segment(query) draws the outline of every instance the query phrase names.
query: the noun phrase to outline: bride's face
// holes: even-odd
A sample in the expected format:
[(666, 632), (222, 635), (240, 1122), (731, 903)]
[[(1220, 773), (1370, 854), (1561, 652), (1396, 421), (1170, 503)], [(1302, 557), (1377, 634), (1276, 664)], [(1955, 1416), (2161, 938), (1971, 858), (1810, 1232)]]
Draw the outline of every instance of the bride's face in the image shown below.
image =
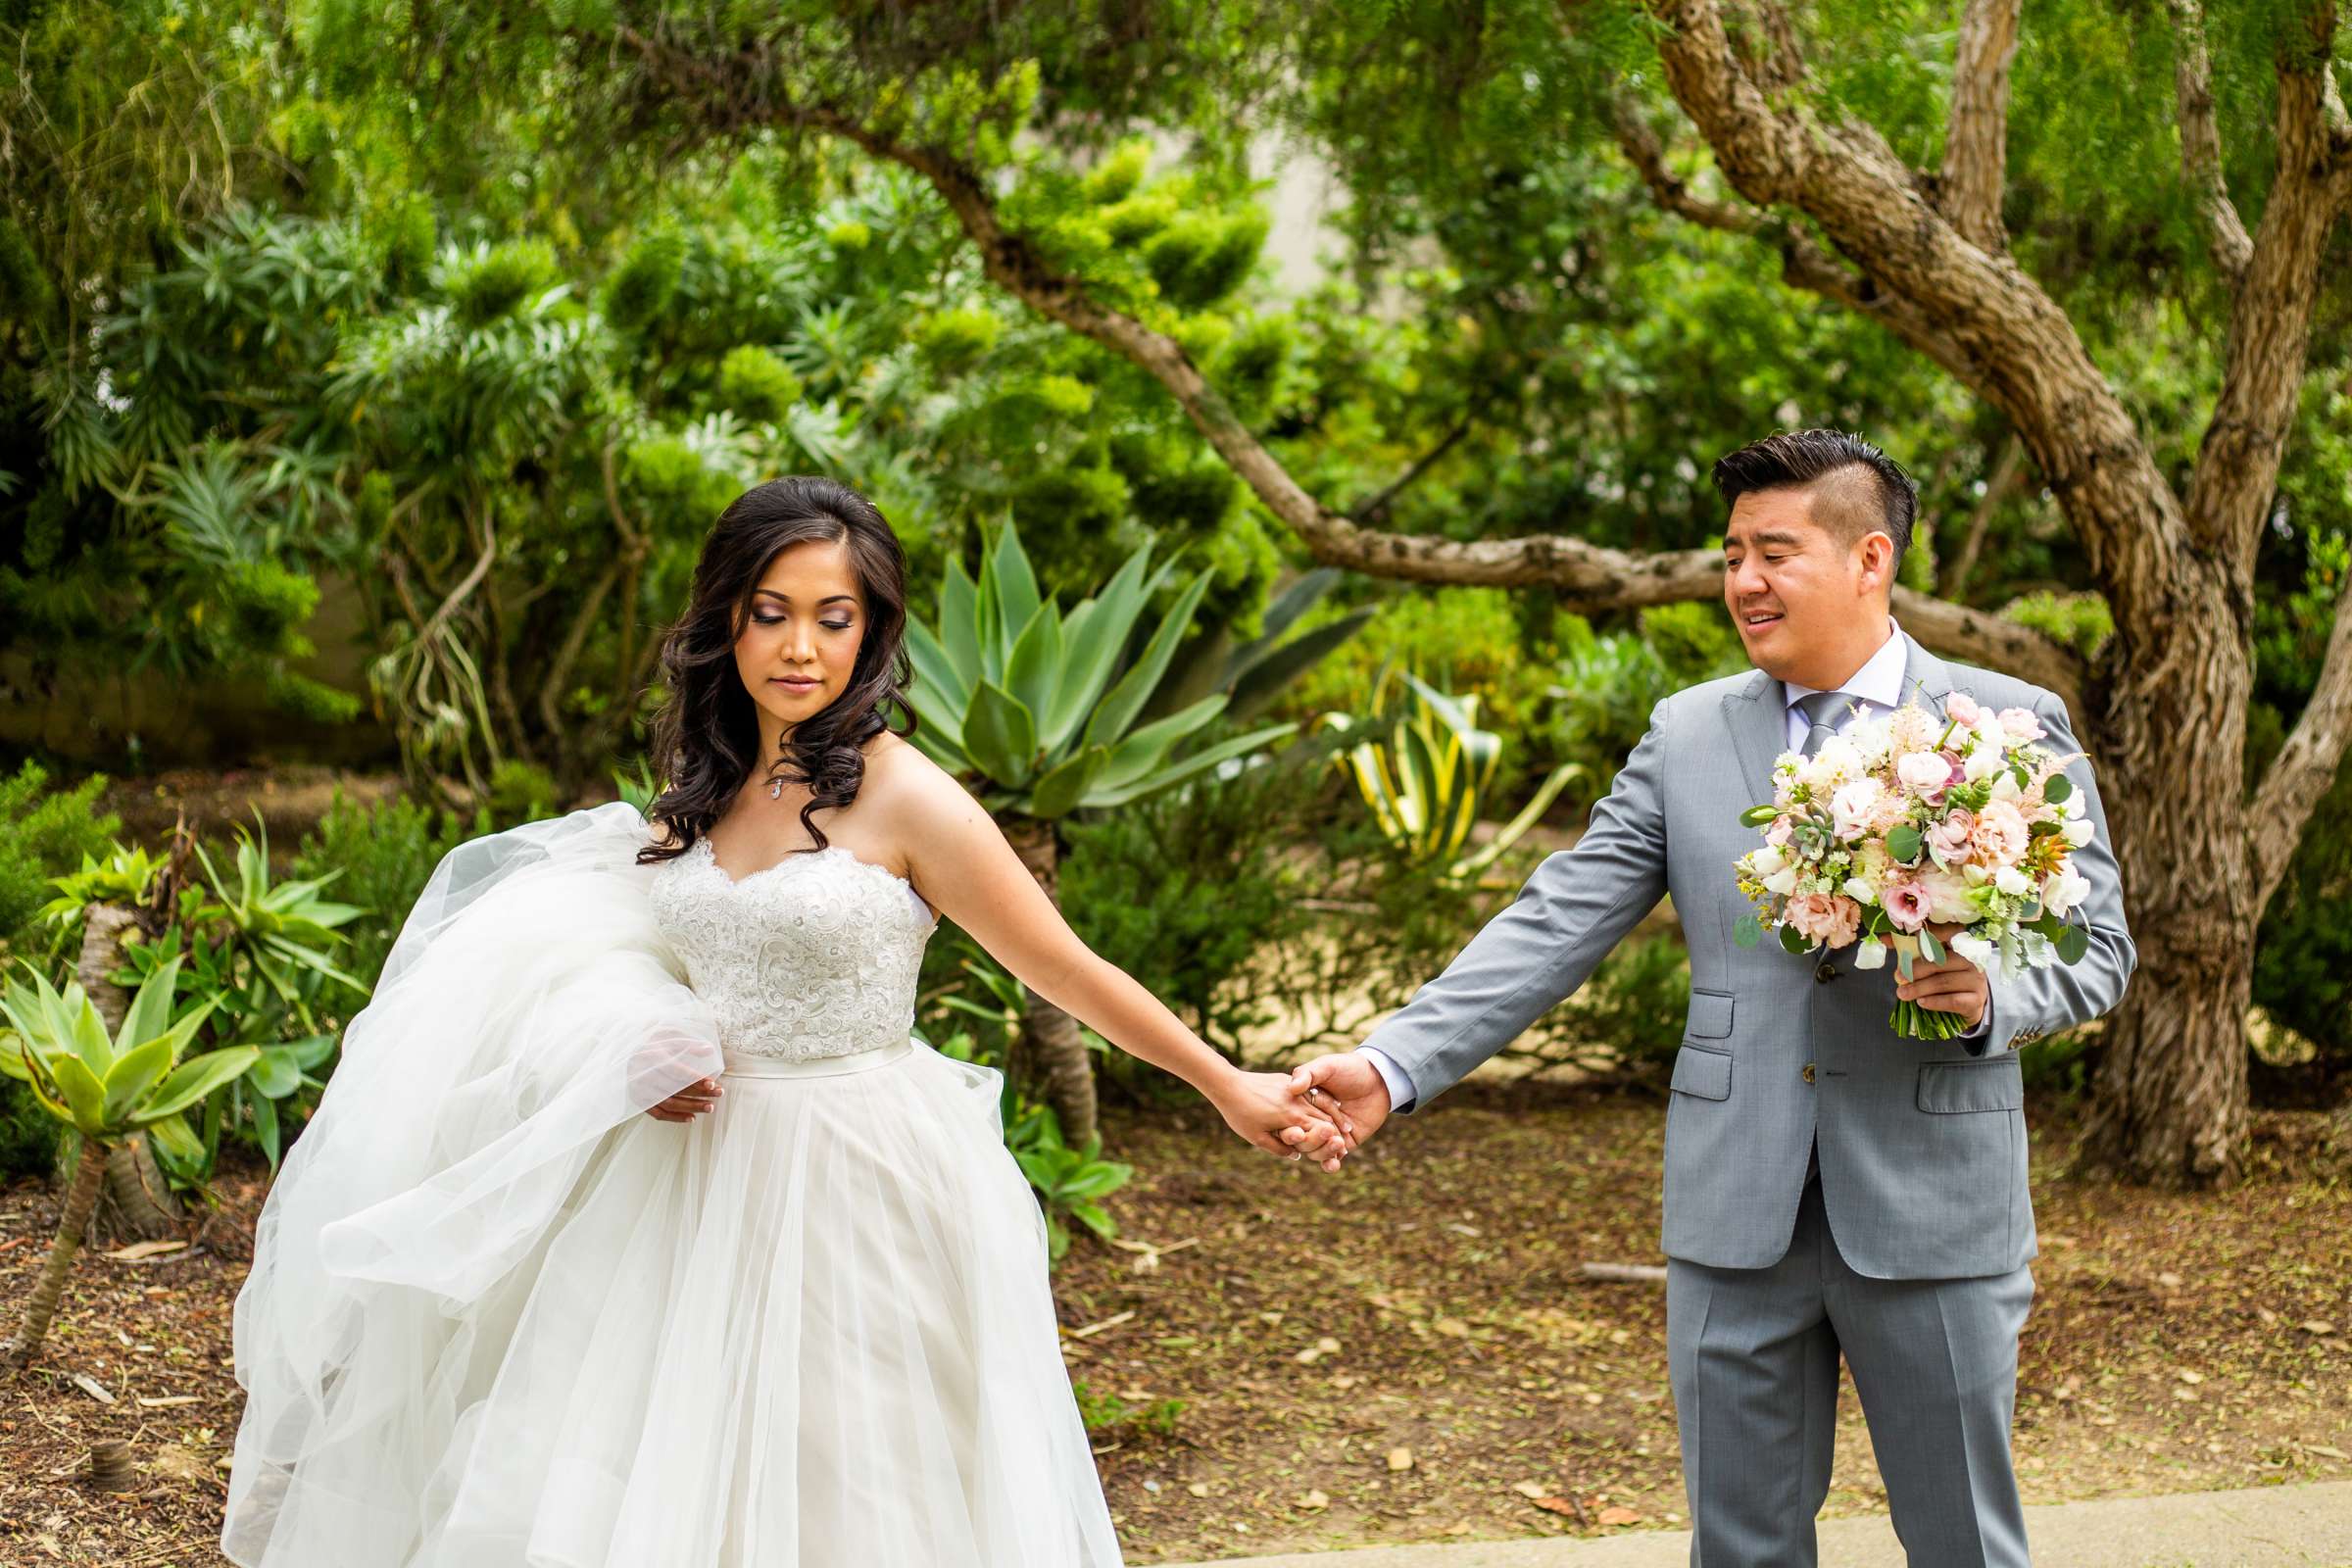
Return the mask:
[(754, 592), (747, 618), (734, 647), (739, 677), (758, 707), (788, 730), (840, 697), (851, 683), (865, 626), (863, 598), (844, 541), (806, 541), (786, 547), (770, 561)]

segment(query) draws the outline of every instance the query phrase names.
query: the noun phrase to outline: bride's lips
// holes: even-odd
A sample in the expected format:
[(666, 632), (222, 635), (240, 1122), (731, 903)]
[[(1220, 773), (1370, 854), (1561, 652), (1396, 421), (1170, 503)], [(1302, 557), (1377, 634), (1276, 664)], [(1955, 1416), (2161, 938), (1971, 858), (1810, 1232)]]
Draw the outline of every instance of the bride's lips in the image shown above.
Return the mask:
[(802, 694), (815, 690), (820, 682), (812, 678), (799, 679), (788, 677), (772, 677), (770, 684), (778, 686), (791, 693)]

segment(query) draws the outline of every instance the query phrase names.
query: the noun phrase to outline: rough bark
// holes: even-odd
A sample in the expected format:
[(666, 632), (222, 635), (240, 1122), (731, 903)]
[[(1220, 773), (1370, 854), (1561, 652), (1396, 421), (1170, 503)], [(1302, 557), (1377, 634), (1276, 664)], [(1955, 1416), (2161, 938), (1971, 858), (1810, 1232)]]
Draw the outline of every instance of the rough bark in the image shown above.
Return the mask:
[[(111, 1147), (106, 1158), (106, 1173), (94, 1218), (95, 1237), (117, 1244), (168, 1238), (178, 1234), (183, 1212), (141, 1135)], [(133, 912), (113, 905), (93, 904), (85, 906), (82, 946), (76, 962), (76, 976), (111, 1036), (120, 1030), (131, 999), (110, 976), (122, 964), (122, 945), (124, 934), (137, 924)], [(68, 1142), (78, 1146), (78, 1137)]]
[[(1098, 1103), (1091, 1060), (1076, 1019), (1031, 989), (1014, 1066), (1018, 1077), (1034, 1083), (1045, 1102), (1055, 1111), (1066, 1144), (1075, 1149), (1091, 1140), (1098, 1131)], [(1058, 906), (1058, 851), (1053, 822), (1015, 816), (1002, 822), (1009, 842), (1044, 893)]]
[(2157, 1183), (2226, 1183), (2236, 1177), (2245, 1128), (2243, 1008), (2262, 896), (2276, 881), (2259, 873), (2259, 842), (2295, 839), (2342, 751), (2343, 702), (2316, 702), (2290, 743), (2288, 772), (2262, 793), (2276, 808), (2254, 840), (2236, 809), (2180, 813), (2179, 798), (2236, 803), (2241, 793), (2245, 706), (2251, 686), (2251, 566), (2302, 373), (2319, 258), (2347, 179), (2324, 63), (2334, 21), (2331, 0), (2307, 7), (2307, 37), (2278, 60), (2278, 176), (2235, 290), (2225, 382), (2186, 500), (2177, 495), (2063, 312), (2013, 261), (1973, 241), (1868, 126), (1822, 122), (1803, 101), (1782, 106), (1740, 69), (1713, 0), (1653, 0), (1668, 85), (1735, 190), (1759, 208), (1789, 207), (1813, 221), (1858, 274), (1902, 303), (1880, 318), (2005, 413), (2080, 538), (2117, 625), (2087, 730), (2099, 736), (2141, 968), (2111, 1022), (2087, 1149), (2093, 1159)]
[[(2257, 833), (2235, 812), (2178, 813), (2177, 799), (2239, 800), (2250, 658), (2251, 559), (2293, 414), (2324, 241), (2344, 201), (2352, 129), (2326, 68), (2334, 0), (2313, 0), (2302, 37), (2279, 58), (2278, 174), (2234, 290), (2226, 381), (2186, 498), (2178, 492), (2060, 306), (2008, 255), (1997, 230), (2008, 61), (2015, 46), (2016, 0), (1969, 0), (1942, 177), (1911, 171), (1873, 126), (1816, 113), (1786, 11), (1760, 0), (1761, 35), (1733, 42), (1716, 0), (1650, 0), (1666, 85), (1740, 202), (1703, 196), (1674, 175), (1639, 115), (1619, 118), (1619, 141), (1664, 208), (1778, 249), (1785, 279), (1876, 319), (2002, 412), (2070, 522), (2117, 623), (2096, 683), (2053, 641), (1954, 604), (1905, 595), (1896, 610), (1932, 645), (2057, 688), (2105, 766), (2141, 959), (2138, 983), (2111, 1022), (2094, 1147), (2135, 1175), (2160, 1182), (2224, 1182), (2234, 1176), (2245, 1119), (2242, 1016), (2254, 927), (2275, 872), (2343, 749), (2352, 654), (2331, 653), (2329, 684), (2290, 740)], [(1096, 300), (1001, 222), (989, 185), (953, 150), (908, 141), (843, 108), (793, 98), (774, 60), (698, 59), (630, 33), (662, 92), (692, 101), (719, 130), (777, 124), (839, 135), (928, 179), (975, 244), (989, 278), (1039, 313), (1134, 363), (1169, 391), (1219, 456), (1323, 563), (1413, 581), (1551, 585), (1578, 609), (1632, 607), (1713, 595), (1719, 566), (1702, 552), (1636, 559), (1562, 536), (1461, 542), (1370, 530), (1318, 503), (1234, 416), (1171, 337)]]
[(16, 1366), (26, 1366), (37, 1355), (61, 1299), (63, 1289), (91, 1219), (107, 1170), (104, 1146), (84, 1143), (73, 1181), (67, 1190), (59, 1224), (41, 1272), (26, 1299), (19, 1328), (9, 1345), (8, 1357)]
[(2218, 270), (2233, 284), (2244, 271), (2253, 245), (2230, 195), (2223, 167), (2201, 5), (2194, 0), (2168, 0), (2177, 31), (2176, 94), (2183, 172), (2198, 192), (2212, 258)]
[(2007, 246), (2000, 209), (2005, 182), (2005, 145), (2011, 64), (2017, 44), (2021, 0), (1969, 0), (1959, 31), (1938, 204), (1962, 236), (1983, 250), (1999, 251)]

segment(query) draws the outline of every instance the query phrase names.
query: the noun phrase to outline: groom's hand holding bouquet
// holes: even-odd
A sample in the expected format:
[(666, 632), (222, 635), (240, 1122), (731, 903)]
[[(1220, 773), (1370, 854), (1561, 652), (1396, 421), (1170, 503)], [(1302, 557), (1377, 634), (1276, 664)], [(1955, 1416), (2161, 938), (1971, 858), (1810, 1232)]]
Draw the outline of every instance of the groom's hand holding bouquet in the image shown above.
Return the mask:
[[(1769, 929), (1791, 954), (1857, 945), (1856, 968), (1879, 969), (1891, 952), (1904, 984), (1888, 1023), (1898, 1035), (1944, 1040), (1966, 1032), (1983, 1012), (1983, 981), (1947, 982), (1960, 958), (1984, 973), (2011, 977), (2057, 960), (2075, 963), (2086, 950), (2085, 932), (2066, 919), (2091, 886), (2068, 861), (2093, 831), (2063, 768), (2070, 760), (2039, 745), (2043, 726), (2026, 708), (1985, 710), (1969, 694), (1955, 691), (1939, 714), (1916, 703), (1849, 724), (1810, 757), (1785, 752), (1774, 766), (1774, 801), (1742, 812), (1743, 823), (1764, 829), (1764, 843), (1735, 865), (1740, 891), (1758, 906), (1739, 922), (1735, 940), (1753, 947)], [(1975, 1006), (1955, 1006), (1955, 990), (1965, 994)]]

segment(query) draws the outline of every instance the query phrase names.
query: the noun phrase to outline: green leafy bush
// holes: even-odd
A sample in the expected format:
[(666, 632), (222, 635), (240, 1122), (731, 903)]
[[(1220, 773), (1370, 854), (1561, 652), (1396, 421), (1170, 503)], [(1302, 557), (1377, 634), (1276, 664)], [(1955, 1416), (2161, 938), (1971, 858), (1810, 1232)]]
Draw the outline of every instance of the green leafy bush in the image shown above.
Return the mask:
[(351, 945), (345, 951), (345, 969), (372, 989), (411, 907), (441, 858), (462, 840), (494, 830), (487, 808), (466, 824), (449, 810), (431, 808), (398, 796), (368, 806), (354, 801), (338, 788), (325, 813), (299, 845), (292, 867), (295, 878), (318, 878), (339, 869), (343, 875), (334, 883), (337, 896), (364, 910), (341, 929)]

